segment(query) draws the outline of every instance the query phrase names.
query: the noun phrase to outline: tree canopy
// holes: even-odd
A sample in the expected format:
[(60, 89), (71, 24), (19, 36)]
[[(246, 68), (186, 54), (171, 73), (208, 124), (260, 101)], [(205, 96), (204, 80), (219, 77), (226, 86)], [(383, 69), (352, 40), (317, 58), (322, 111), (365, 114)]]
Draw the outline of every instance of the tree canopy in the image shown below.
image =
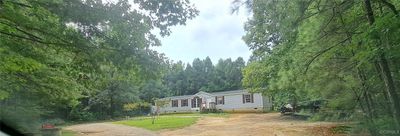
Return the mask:
[[(393, 129), (399, 126), (400, 119), (399, 78), (399, 42), (400, 26), (398, 8), (400, 3), (388, 0), (300, 0), (252, 0), (244, 2), (252, 13), (252, 18), (245, 24), (246, 35), (242, 38), (253, 52), (252, 61), (243, 71), (243, 86), (257, 92), (262, 92), (275, 98), (275, 105), (286, 102), (296, 103), (318, 99), (328, 100), (324, 107), (324, 111), (314, 117), (322, 119), (363, 120), (364, 125), (358, 125), (369, 129), (372, 135), (378, 135), (378, 130), (387, 129)], [(236, 5), (240, 5), (244, 1), (236, 1)]]
[(14, 124), (25, 131), (30, 131), (32, 127), (36, 125), (32, 120), (38, 121), (44, 117), (51, 118), (78, 119), (99, 117), (104, 118), (116, 116), (125, 103), (139, 101), (139, 91), (147, 81), (161, 78), (163, 69), (160, 65), (165, 64), (165, 57), (149, 48), (153, 46), (159, 46), (160, 42), (151, 31), (155, 29), (159, 30), (161, 36), (168, 36), (171, 32), (170, 27), (176, 25), (184, 25), (186, 21), (198, 15), (198, 12), (188, 0), (167, 1), (147, 0), (123, 0), (115, 2), (105, 2), (101, 0), (0, 0), (0, 62), (0, 100), (1, 108), (0, 112), (2, 119)]
[(239, 57), (233, 62), (230, 58), (223, 60), (225, 59), (220, 59), (217, 64), (213, 65), (211, 59), (207, 56), (203, 61), (198, 58), (193, 60), (192, 64), (186, 64), (186, 65), (179, 61), (175, 63), (169, 63), (169, 67), (168, 71), (162, 80), (169, 95), (183, 95), (194, 94), (199, 91), (212, 92), (225, 91), (242, 89), (242, 85), (241, 81), (243, 77), (241, 72), (245, 65), (243, 58)]

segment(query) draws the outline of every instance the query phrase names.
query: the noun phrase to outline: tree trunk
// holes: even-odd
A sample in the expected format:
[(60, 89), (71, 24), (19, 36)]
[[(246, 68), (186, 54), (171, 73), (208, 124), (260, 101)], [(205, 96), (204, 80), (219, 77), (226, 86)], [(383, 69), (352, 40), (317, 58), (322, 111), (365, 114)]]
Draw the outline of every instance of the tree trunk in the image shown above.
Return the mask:
[[(385, 84), (386, 90), (386, 94), (387, 92), (391, 105), (392, 110), (393, 108), (393, 113), (392, 113), (396, 123), (397, 127), (400, 127), (400, 102), (399, 97), (396, 91), (395, 86), (393, 79), (388, 62), (385, 55), (383, 51), (381, 51), (378, 57), (378, 63), (380, 70), (380, 75), (382, 78)], [(365, 9), (367, 14), (367, 18), (371, 26), (374, 24), (375, 20), (370, 0), (364, 0)], [(380, 45), (375, 45), (379, 48), (380, 48)]]
[(109, 96), (110, 101), (110, 105), (109, 114), (111, 117), (112, 119), (114, 112), (114, 100), (112, 95)]
[[(393, 110), (391, 105), (391, 101), (389, 97), (387, 92), (386, 91), (382, 93), (384, 97), (384, 101), (385, 103), (380, 105), (380, 106), (385, 108), (387, 113), (389, 114), (393, 114)], [(375, 61), (374, 63), (376, 72), (377, 72), (379, 78), (383, 83), (383, 79), (380, 73), (381, 73), (380, 66), (379, 67), (378, 61)]]
[(380, 56), (380, 61), (378, 62), (380, 67), (381, 73), (382, 78), (385, 84), (387, 94), (391, 103), (391, 106), (393, 110), (393, 115), (395, 119), (397, 125), (400, 126), (400, 100), (395, 88), (395, 84), (394, 83), (393, 78), (390, 71), (389, 65), (383, 53)]
[(275, 107), (274, 98), (271, 94), (270, 99), (270, 101), (269, 101), (271, 104), (271, 110), (270, 108), (271, 111), (275, 110)]
[(372, 103), (370, 98), (370, 92), (369, 94), (370, 90), (369, 87), (367, 85), (367, 78), (363, 70), (362, 72), (362, 69), (358, 68), (357, 68), (357, 71), (359, 79), (361, 83), (361, 87), (362, 95), (364, 99), (366, 105), (367, 111), (368, 112), (366, 112), (369, 118), (372, 119), (373, 117), (373, 113), (371, 103)]
[(113, 83), (112, 82), (109, 89), (109, 95), (108, 93), (110, 102), (109, 105), (110, 105), (109, 112), (108, 114), (111, 116), (112, 119), (114, 117), (114, 113), (115, 109), (114, 111), (115, 104), (114, 97), (115, 93), (114, 90), (115, 92), (115, 87)]
[(367, 100), (370, 102), (370, 106), (372, 110), (371, 111), (371, 117), (374, 118), (378, 118), (378, 114), (376, 114), (375, 108), (376, 110), (376, 105), (373, 99), (372, 98), (371, 93), (368, 92), (366, 98), (367, 96)]
[[(365, 114), (364, 115), (368, 124), (374, 124), (373, 116), (373, 112), (371, 106), (371, 102), (369, 98), (369, 89), (366, 82), (367, 80), (367, 79), (363, 71), (359, 68), (357, 68), (357, 71), (358, 77), (361, 83), (361, 89), (360, 87), (361, 93), (362, 94), (358, 95), (357, 94), (358, 102), (360, 105), (360, 107)], [(375, 128), (371, 127), (368, 127), (369, 132), (373, 135), (377, 135), (378, 134)], [(361, 97), (363, 97), (364, 103), (362, 102)], [(366, 105), (363, 105), (364, 104)]]

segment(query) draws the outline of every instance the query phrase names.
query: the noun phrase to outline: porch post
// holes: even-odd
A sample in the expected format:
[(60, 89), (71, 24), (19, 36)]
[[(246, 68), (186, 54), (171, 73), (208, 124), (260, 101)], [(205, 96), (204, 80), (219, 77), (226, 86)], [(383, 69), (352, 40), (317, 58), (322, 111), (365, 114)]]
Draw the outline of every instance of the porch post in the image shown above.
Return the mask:
[(196, 104), (195, 106), (197, 109), (198, 100), (199, 99), (195, 98), (196, 103), (194, 104)]

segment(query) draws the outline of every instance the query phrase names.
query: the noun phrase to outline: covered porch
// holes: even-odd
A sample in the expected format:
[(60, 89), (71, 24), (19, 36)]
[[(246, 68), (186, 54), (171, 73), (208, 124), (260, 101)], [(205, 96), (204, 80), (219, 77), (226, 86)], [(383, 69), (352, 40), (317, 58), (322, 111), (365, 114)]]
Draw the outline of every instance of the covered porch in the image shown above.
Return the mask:
[(209, 94), (210, 93), (200, 91), (200, 92), (197, 93), (193, 95), (193, 97), (191, 99), (191, 111), (198, 111), (196, 112), (206, 109), (214, 109), (216, 108), (214, 99), (213, 95)]

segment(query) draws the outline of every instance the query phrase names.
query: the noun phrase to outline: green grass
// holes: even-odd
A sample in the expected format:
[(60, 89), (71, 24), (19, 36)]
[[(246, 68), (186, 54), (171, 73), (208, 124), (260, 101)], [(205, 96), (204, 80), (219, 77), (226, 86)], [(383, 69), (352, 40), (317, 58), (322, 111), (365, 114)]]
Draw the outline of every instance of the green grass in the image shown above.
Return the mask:
[(195, 123), (199, 117), (187, 117), (169, 116), (161, 116), (157, 117), (154, 124), (152, 124), (152, 119), (150, 118), (137, 119), (121, 121), (114, 122), (112, 123), (125, 125), (143, 128), (154, 131), (164, 129), (173, 129), (182, 128), (191, 125)]
[(78, 134), (76, 132), (68, 130), (62, 130), (62, 135), (60, 136), (75, 136)]
[(163, 114), (159, 116), (192, 116), (207, 117), (229, 117), (229, 114), (227, 113), (174, 113), (170, 114)]

